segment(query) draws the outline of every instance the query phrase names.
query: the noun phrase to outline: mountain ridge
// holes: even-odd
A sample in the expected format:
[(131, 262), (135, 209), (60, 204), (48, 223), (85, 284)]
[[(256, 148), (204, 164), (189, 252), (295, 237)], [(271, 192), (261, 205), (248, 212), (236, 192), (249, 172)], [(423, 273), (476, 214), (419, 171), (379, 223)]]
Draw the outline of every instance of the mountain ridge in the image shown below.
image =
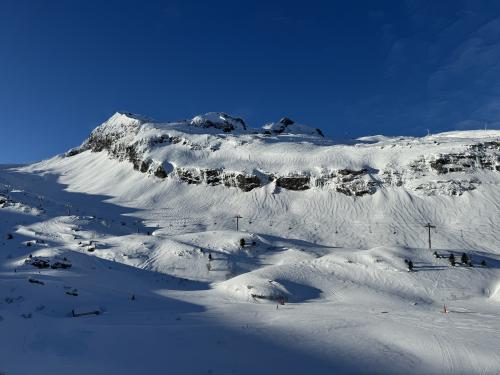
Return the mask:
[[(478, 132), (458, 132), (442, 133), (421, 138), (376, 136), (358, 138), (359, 143), (351, 145), (340, 145), (324, 138), (320, 130), (295, 123), (286, 117), (277, 122), (265, 125), (260, 131), (248, 128), (243, 120), (224, 113), (212, 112), (197, 116), (190, 120), (167, 123), (156, 122), (144, 116), (117, 112), (111, 118), (95, 129), (82, 145), (67, 152), (65, 156), (70, 157), (86, 151), (97, 152), (106, 151), (112, 158), (130, 162), (135, 170), (163, 179), (170, 177), (189, 184), (223, 185), (229, 187), (236, 187), (246, 192), (272, 184), (279, 188), (300, 191), (317, 188), (330, 189), (349, 196), (361, 196), (373, 193), (384, 186), (403, 186), (412, 191), (431, 195), (436, 194), (460, 195), (475, 188), (482, 183), (481, 172), (500, 172), (500, 131)], [(460, 172), (467, 172), (467, 178)]]

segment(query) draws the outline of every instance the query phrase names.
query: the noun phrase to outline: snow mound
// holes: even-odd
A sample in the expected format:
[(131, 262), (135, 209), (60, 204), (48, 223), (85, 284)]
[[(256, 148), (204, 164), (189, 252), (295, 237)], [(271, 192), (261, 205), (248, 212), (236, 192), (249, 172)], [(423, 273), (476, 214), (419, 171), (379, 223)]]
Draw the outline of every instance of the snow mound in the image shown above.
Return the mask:
[(190, 125), (202, 128), (214, 128), (222, 130), (225, 132), (230, 132), (236, 130), (246, 130), (246, 125), (244, 121), (240, 118), (234, 117), (222, 112), (210, 112), (203, 115), (196, 116), (190, 121)]
[(365, 136), (356, 138), (357, 141), (365, 142), (367, 143), (371, 143), (386, 142), (391, 140), (395, 137), (391, 137), (382, 135), (375, 135), (371, 136)]
[(311, 127), (310, 126), (296, 123), (292, 120), (286, 117), (283, 117), (277, 122), (267, 124), (263, 126), (265, 133), (276, 134), (288, 133), (289, 134), (297, 134), (310, 135), (314, 136), (325, 137), (320, 129)]
[(285, 274), (281, 275), (277, 273), (275, 278), (265, 278), (265, 273), (257, 271), (240, 275), (217, 285), (218, 289), (238, 299), (256, 302), (276, 301), (281, 302), (302, 302), (320, 297), (321, 290), (309, 285), (293, 280), (295, 277)]

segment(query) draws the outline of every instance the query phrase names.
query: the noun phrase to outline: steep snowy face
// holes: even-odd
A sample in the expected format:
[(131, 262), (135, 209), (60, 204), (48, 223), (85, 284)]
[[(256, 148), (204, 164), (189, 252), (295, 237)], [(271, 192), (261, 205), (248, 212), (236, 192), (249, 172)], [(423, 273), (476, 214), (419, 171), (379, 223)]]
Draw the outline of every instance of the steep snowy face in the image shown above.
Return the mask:
[(311, 127), (306, 125), (296, 123), (292, 120), (286, 117), (283, 117), (277, 122), (267, 124), (263, 126), (264, 132), (268, 134), (281, 134), (285, 133), (294, 134), (301, 134), (315, 136), (324, 137), (324, 135), (320, 129)]
[(71, 150), (67, 153), (70, 156), (89, 149), (95, 152), (99, 152), (105, 150), (111, 151), (118, 143), (122, 143), (124, 139), (130, 139), (138, 133), (142, 124), (146, 123), (150, 120), (142, 116), (129, 113), (116, 112), (115, 114), (102, 124), (93, 130), (89, 137), (80, 147)]
[(128, 132), (137, 133), (141, 125), (147, 122), (151, 122), (154, 121), (144, 116), (139, 115), (126, 112), (117, 112), (105, 122), (94, 130), (91, 134), (91, 138), (96, 138), (100, 136), (105, 136), (123, 134)]
[(164, 179), (172, 179), (182, 183), (200, 185), (236, 187), (245, 192), (269, 186), (277, 193), (281, 189), (299, 191), (314, 189), (329, 190), (349, 196), (371, 195), (377, 191), (389, 187), (406, 189), (420, 195), (461, 195), (467, 191), (475, 190), (483, 184), (498, 181), (500, 174), (500, 132), (451, 132), (422, 138), (377, 136), (360, 138), (358, 144), (342, 145), (324, 138), (320, 130), (298, 124), (287, 118), (265, 126), (263, 131), (249, 131), (243, 120), (218, 112), (211, 112), (186, 121), (158, 123), (141, 116), (124, 113), (117, 113), (93, 131), (88, 139), (79, 147), (68, 152), (68, 158), (86, 151), (95, 152), (105, 152), (112, 158), (132, 164), (135, 170)]
[(137, 139), (143, 139), (142, 133), (144, 132), (143, 126), (154, 121), (144, 116), (127, 113), (117, 112), (109, 119), (94, 130), (90, 135), (88, 139), (84, 141), (82, 145), (69, 151), (66, 155), (70, 157), (86, 151), (99, 152), (106, 152), (112, 157), (122, 161), (129, 161), (134, 167), (134, 169), (154, 174), (158, 177), (166, 178), (166, 173), (163, 169), (161, 163), (154, 163), (149, 159), (143, 158), (144, 146), (141, 151), (137, 146)]

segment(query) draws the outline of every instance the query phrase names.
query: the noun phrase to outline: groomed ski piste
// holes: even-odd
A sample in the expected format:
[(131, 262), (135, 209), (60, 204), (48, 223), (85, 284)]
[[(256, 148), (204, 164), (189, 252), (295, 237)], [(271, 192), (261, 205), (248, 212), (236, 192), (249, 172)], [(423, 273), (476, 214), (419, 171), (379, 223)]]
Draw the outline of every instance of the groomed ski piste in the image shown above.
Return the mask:
[[(230, 115), (213, 113), (182, 122), (160, 123), (130, 114), (118, 113), (98, 128), (81, 147), (42, 162), (24, 166), (5, 165), (0, 168), (0, 374), (490, 374), (500, 374), (500, 131), (466, 131), (437, 134), (424, 137), (367, 137), (341, 144), (324, 138), (316, 129), (285, 119), (254, 130)], [(461, 261), (464, 252), (473, 266)], [(454, 267), (449, 260), (450, 253), (456, 258)]]

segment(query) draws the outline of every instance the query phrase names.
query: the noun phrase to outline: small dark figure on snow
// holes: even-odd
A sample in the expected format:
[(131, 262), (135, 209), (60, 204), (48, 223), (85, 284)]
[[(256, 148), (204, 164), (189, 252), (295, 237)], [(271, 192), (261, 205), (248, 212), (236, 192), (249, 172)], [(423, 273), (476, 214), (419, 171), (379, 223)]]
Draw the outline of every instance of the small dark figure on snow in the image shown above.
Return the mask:
[(208, 256), (209, 261), (212, 261), (212, 256), (210, 252)]
[(449, 259), (450, 264), (451, 266), (455, 266), (456, 264), (456, 262), (454, 254), (450, 254), (448, 259)]
[(241, 248), (245, 247), (245, 240), (246, 239), (242, 238), (240, 240), (240, 246)]
[(469, 262), (469, 258), (467, 254), (465, 253), (463, 253), (461, 257), (461, 262), (462, 264), (467, 265)]
[(414, 266), (412, 261), (410, 259), (408, 262), (408, 271), (411, 272), (413, 271)]
[(483, 259), (480, 264), (482, 265), (480, 266), (486, 267), (487, 265), (486, 261)]
[(433, 256), (438, 259), (440, 258), (439, 253), (438, 255), (437, 251), (434, 251)]

